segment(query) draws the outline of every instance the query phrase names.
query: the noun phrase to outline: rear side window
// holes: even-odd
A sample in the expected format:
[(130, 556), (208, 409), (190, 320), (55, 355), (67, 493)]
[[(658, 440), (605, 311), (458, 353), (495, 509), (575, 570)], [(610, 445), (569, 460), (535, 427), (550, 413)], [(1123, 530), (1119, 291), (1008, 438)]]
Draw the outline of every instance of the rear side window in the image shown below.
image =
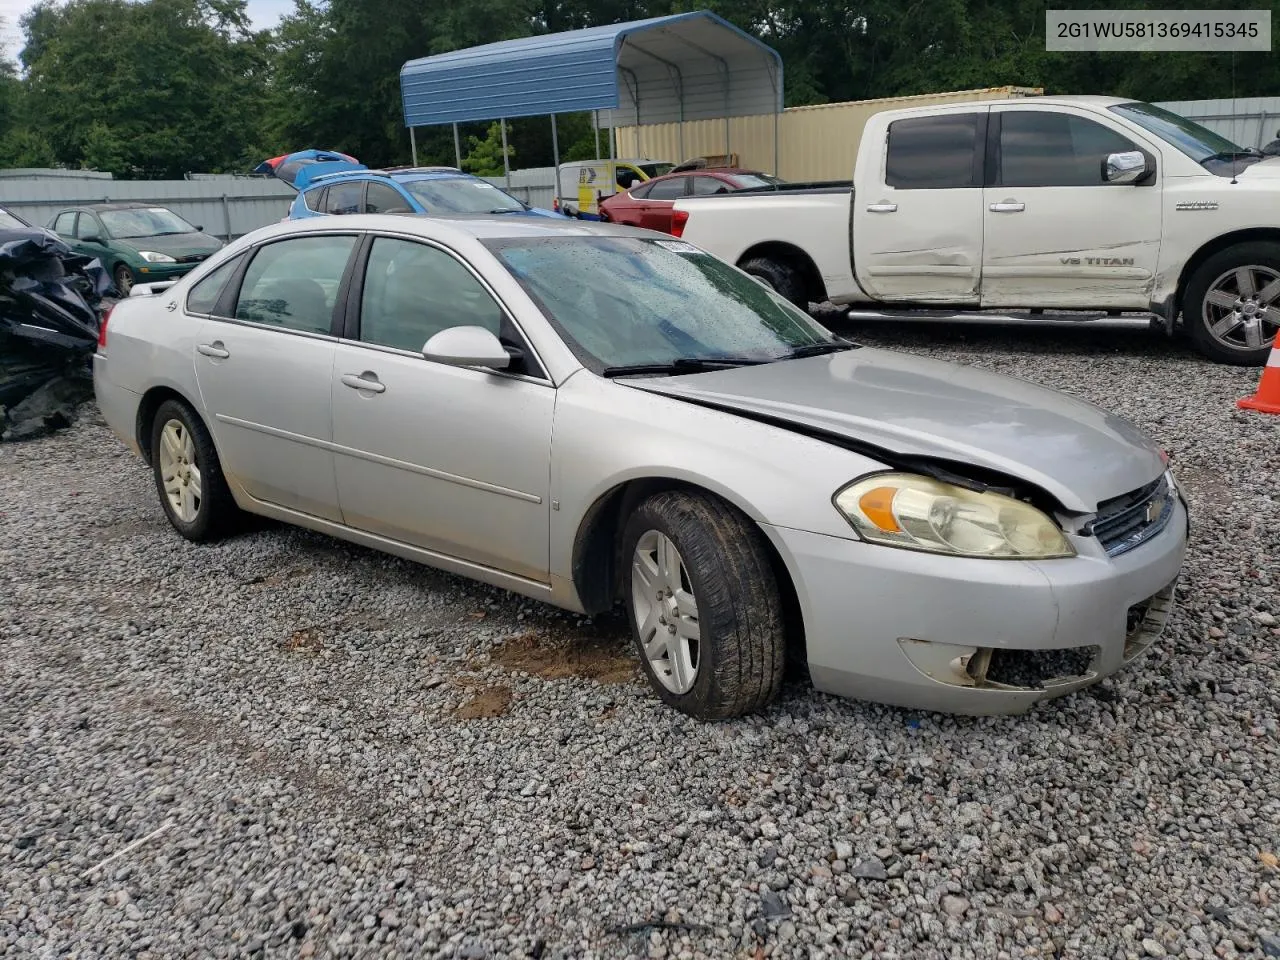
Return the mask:
[(899, 189), (938, 189), (976, 187), (981, 186), (981, 154), (979, 137), (981, 114), (947, 114), (939, 116), (912, 118), (896, 121), (889, 125), (886, 164), (886, 184)]
[(304, 196), (304, 202), (307, 208), (315, 212), (323, 212), (328, 188), (323, 188), (307, 192)]
[(653, 201), (670, 201), (688, 195), (688, 178), (678, 177), (670, 180), (659, 181), (651, 187), (645, 199)]
[(1138, 150), (1137, 146), (1121, 135), (1091, 120), (1063, 113), (1028, 111), (1001, 112), (999, 183), (1008, 186), (1078, 186), (1105, 185), (1104, 168), (1105, 158), (1112, 153)]
[(356, 214), (360, 212), (364, 184), (361, 180), (356, 182), (330, 185), (324, 203), (323, 212), (332, 215)]
[(243, 259), (243, 254), (220, 265), (194, 284), (188, 294), (186, 305), (187, 312), (191, 314), (206, 315), (212, 314), (225, 286)]
[(353, 235), (300, 237), (268, 244), (260, 248), (246, 271), (239, 295), (235, 315), (237, 319), (278, 326), (297, 331), (328, 334), (331, 330), (333, 311), (345, 269), (356, 239)]

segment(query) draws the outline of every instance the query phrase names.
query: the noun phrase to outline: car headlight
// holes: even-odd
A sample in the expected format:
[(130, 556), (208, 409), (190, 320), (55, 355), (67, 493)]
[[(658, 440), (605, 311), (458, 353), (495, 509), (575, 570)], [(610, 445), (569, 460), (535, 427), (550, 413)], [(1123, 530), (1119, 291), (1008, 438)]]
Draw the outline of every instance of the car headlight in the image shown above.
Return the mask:
[(139, 254), (144, 260), (150, 263), (177, 263), (176, 259), (169, 255), (163, 253), (150, 251), (140, 251)]
[(1023, 559), (1041, 559), (1074, 556), (1076, 552), (1059, 527), (1045, 513), (1021, 501), (992, 492), (977, 492), (915, 474), (885, 473), (864, 478), (839, 490), (832, 502), (867, 541), (909, 549), (968, 557)]

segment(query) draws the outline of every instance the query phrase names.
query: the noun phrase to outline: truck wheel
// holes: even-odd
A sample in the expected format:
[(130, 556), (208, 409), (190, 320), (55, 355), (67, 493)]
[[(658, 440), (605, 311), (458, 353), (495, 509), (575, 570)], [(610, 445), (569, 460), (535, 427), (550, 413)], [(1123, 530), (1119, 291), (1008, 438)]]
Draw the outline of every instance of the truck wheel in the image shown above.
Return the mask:
[(1187, 286), (1183, 307), (1184, 326), (1196, 349), (1214, 361), (1240, 366), (1263, 366), (1280, 329), (1280, 243), (1254, 242), (1231, 247), (1209, 258), (1193, 274)]
[(766, 258), (756, 258), (741, 263), (741, 269), (759, 280), (799, 308), (807, 312), (809, 303), (803, 279), (799, 272), (790, 265)]
[(777, 696), (784, 676), (786, 648), (782, 606), (779, 589), (760, 530), (737, 510), (717, 498), (701, 493), (670, 491), (653, 495), (641, 503), (626, 523), (622, 545), (630, 573), (622, 578), (631, 626), (643, 670), (662, 701), (696, 718), (707, 720), (734, 717), (763, 708)]

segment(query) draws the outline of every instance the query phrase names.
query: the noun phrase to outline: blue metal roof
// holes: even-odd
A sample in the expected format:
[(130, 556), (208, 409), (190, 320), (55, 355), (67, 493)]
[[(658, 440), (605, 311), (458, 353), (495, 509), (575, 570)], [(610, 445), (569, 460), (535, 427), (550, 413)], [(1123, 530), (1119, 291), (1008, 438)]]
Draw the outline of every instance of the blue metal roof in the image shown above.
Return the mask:
[(409, 127), (592, 110), (607, 111), (600, 119), (603, 125), (668, 122), (770, 113), (782, 110), (782, 60), (775, 50), (708, 10), (494, 43), (410, 61), (400, 71), (405, 124)]

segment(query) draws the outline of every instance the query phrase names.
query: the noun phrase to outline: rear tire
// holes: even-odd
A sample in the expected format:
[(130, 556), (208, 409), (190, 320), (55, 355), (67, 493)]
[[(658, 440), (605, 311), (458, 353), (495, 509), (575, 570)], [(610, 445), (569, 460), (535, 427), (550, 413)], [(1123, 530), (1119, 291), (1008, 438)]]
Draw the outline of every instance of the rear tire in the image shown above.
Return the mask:
[(242, 515), (229, 490), (211, 436), (201, 419), (187, 403), (175, 398), (161, 403), (151, 424), (151, 457), (154, 479), (161, 504), (171, 524), (183, 537), (194, 542), (211, 542), (237, 530)]
[(793, 304), (807, 312), (809, 305), (809, 301), (803, 278), (799, 271), (790, 265), (766, 258), (755, 258), (744, 262), (739, 266), (743, 271), (756, 278)]
[(667, 491), (645, 499), (629, 517), (623, 533), (624, 593), (632, 632), (645, 675), (663, 702), (695, 718), (709, 720), (735, 717), (758, 710), (777, 698), (786, 669), (786, 643), (782, 601), (762, 532), (746, 517), (718, 498), (699, 492)]
[[(1183, 325), (1197, 351), (1216, 362), (1239, 366), (1261, 367), (1265, 364), (1280, 327), (1280, 244), (1265, 242), (1242, 243), (1215, 254), (1198, 267), (1189, 280), (1183, 303)], [(1251, 336), (1261, 341), (1261, 346), (1252, 346), (1247, 342)]]

